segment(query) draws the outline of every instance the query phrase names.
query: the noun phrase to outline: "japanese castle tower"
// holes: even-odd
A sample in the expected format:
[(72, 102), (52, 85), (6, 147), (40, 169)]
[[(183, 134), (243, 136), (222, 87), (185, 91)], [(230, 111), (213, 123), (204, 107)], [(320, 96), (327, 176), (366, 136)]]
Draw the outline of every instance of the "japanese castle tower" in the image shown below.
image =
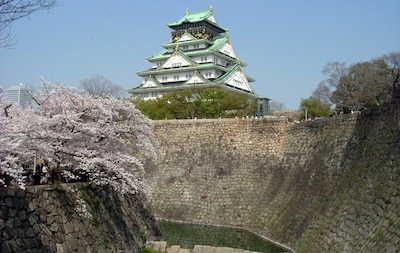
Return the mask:
[[(165, 93), (196, 88), (219, 88), (231, 91), (246, 93), (251, 98), (257, 99), (260, 107), (260, 100), (249, 83), (256, 81), (255, 79), (248, 76), (244, 73), (243, 69), (246, 65), (244, 62), (240, 61), (232, 46), (229, 36), (229, 31), (225, 28), (219, 25), (213, 12), (212, 5), (209, 10), (190, 13), (187, 9), (186, 15), (177, 21), (172, 23), (167, 24), (171, 30), (171, 42), (161, 45), (163, 49), (158, 53), (145, 59), (153, 64), (150, 69), (135, 73), (144, 79), (141, 85), (128, 91), (135, 97), (141, 97), (145, 99), (150, 99), (159, 97)], [(263, 116), (268, 108), (268, 99), (262, 97), (263, 109)]]

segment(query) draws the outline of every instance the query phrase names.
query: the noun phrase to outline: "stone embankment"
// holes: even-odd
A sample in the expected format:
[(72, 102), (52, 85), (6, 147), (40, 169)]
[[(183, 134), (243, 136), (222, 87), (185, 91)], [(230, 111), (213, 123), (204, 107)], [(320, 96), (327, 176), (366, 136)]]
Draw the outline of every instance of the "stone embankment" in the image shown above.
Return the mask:
[(158, 163), (148, 167), (147, 179), (152, 188), (151, 203), (156, 217), (186, 222), (244, 228), (288, 246), (298, 252), (399, 252), (400, 242), (400, 108), (378, 108), (368, 113), (345, 115), (298, 124), (287, 123), (285, 119), (235, 119), (158, 121), (154, 123), (154, 133), (160, 147)]
[(235, 119), (162, 121), (154, 123), (154, 135), (159, 144), (159, 158), (155, 164), (149, 161), (145, 166), (147, 170), (146, 179), (151, 188), (150, 203), (144, 195), (120, 195), (108, 189), (81, 184), (29, 186), (26, 191), (11, 189), (0, 189), (0, 252), (111, 252), (139, 252), (146, 240), (159, 240), (161, 235), (152, 212), (159, 218), (197, 224), (210, 224), (235, 228), (243, 228), (283, 244), (299, 252), (400, 252), (400, 108), (379, 108), (370, 112), (356, 115), (344, 115), (322, 120), (297, 124), (288, 123), (285, 119)]
[(6, 188), (0, 189), (1, 200), (0, 213), (0, 251), (5, 253), (12, 252), (84, 252), (139, 252), (147, 239), (160, 239), (161, 235), (153, 215), (148, 208), (145, 196), (141, 194), (129, 195), (120, 195), (106, 188), (92, 187), (85, 183), (60, 184), (37, 186), (28, 186), (25, 191), (18, 189)]

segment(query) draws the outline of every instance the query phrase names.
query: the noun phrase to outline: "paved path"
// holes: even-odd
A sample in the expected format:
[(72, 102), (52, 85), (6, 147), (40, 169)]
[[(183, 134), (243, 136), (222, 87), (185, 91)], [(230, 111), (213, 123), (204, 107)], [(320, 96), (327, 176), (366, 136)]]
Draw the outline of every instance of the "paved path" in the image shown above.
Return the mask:
[(170, 253), (256, 253), (258, 252), (246, 250), (227, 247), (218, 247), (202, 245), (196, 245), (193, 250), (191, 249), (187, 249), (183, 248), (182, 249), (180, 245), (173, 245), (169, 247), (167, 247), (167, 242), (165, 241), (155, 241), (151, 242), (147, 242), (146, 247), (148, 247), (158, 251)]
[(196, 245), (193, 251), (193, 253), (257, 253), (254, 251), (244, 250), (235, 248), (225, 247), (217, 247), (200, 245)]

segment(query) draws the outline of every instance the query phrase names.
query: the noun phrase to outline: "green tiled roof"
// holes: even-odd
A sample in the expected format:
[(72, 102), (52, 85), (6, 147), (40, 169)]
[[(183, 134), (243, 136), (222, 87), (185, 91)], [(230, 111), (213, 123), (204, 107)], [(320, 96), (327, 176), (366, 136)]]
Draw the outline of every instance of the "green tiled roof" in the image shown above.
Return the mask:
[[(151, 61), (167, 59), (174, 53), (168, 53), (166, 52), (168, 51), (164, 50), (159, 53), (150, 57), (149, 57), (145, 59), (151, 62)], [(202, 55), (211, 53), (209, 49), (201, 49), (203, 50), (198, 50), (194, 51), (184, 52), (182, 53), (189, 57), (194, 56)]]
[[(214, 41), (205, 40), (203, 39), (199, 39), (196, 41), (191, 41), (177, 42), (162, 44), (163, 47), (168, 48), (172, 48), (177, 46), (175, 45), (195, 44), (193, 43), (206, 42), (210, 44), (212, 45), (208, 48), (204, 49), (199, 49), (194, 51), (182, 52), (189, 57), (198, 55), (207, 54), (211, 52), (209, 51), (218, 52), (220, 50), (223, 45), (229, 41), (229, 38), (226, 36), (219, 36), (221, 37), (217, 37)], [(150, 61), (155, 61), (160, 60), (167, 59), (174, 53), (168, 53), (168, 49), (163, 49), (163, 50), (156, 54), (152, 56), (146, 58), (146, 60)], [(247, 66), (247, 63), (241, 61), (241, 65), (243, 66)], [(222, 57), (224, 54), (220, 53)]]
[(201, 11), (190, 13), (187, 11), (186, 15), (177, 21), (176, 22), (168, 23), (167, 26), (172, 27), (180, 25), (186, 22), (191, 23), (201, 22), (204, 21), (208, 21), (212, 23), (216, 26), (226, 31), (227, 29), (224, 28), (220, 26), (216, 23), (209, 21), (208, 18), (213, 15), (214, 15), (212, 9), (210, 8), (209, 10)]
[[(200, 78), (203, 82), (203, 84), (209, 84), (210, 82), (210, 80), (204, 77), (200, 72), (196, 71), (195, 72), (193, 75), (194, 76), (196, 76)], [(187, 81), (186, 81), (184, 85), (193, 85), (192, 83), (188, 83), (188, 82), (190, 79)]]
[(229, 79), (235, 72), (238, 66), (237, 63), (235, 66), (230, 69), (230, 70), (220, 77), (215, 80), (215, 82), (218, 82), (223, 83)]
[(169, 23), (166, 25), (170, 26), (174, 26), (179, 25), (185, 22), (195, 23), (196, 22), (200, 22), (205, 20), (210, 16), (212, 15), (212, 11), (211, 10), (207, 10), (205, 11), (201, 11), (190, 13), (188, 13), (183, 17), (177, 21), (175, 22)]
[[(224, 58), (228, 60), (232, 60), (232, 58), (218, 51), (219, 48), (215, 48), (211, 49), (211, 47), (206, 49), (193, 51), (186, 52), (182, 52), (184, 55), (190, 57), (208, 54), (211, 52), (211, 53), (219, 55)], [(167, 50), (163, 50), (157, 54), (147, 58), (145, 59), (148, 60), (150, 62), (169, 59), (168, 58), (174, 53), (167, 53)], [(245, 67), (246, 65), (247, 67), (247, 63), (241, 60), (240, 59), (241, 66)]]
[[(188, 86), (199, 87), (218, 87), (235, 91), (245, 91), (252, 96), (256, 96), (249, 82), (254, 82), (255, 79), (246, 75), (242, 68), (247, 65), (236, 56), (230, 41), (228, 30), (220, 26), (217, 22), (211, 5), (209, 10), (190, 13), (187, 11), (185, 16), (175, 22), (166, 24), (175, 31), (171, 33), (173, 39), (167, 43), (161, 44), (162, 50), (156, 54), (146, 58), (146, 60), (153, 63), (157, 62), (157, 66), (162, 63), (169, 68), (154, 67), (135, 74), (146, 79), (151, 78), (156, 85), (145, 84), (152, 87), (143, 87), (145, 83), (135, 88), (129, 90), (133, 94), (145, 93), (151, 91), (164, 92), (187, 89)], [(195, 73), (193, 77), (196, 75), (204, 82), (189, 80), (164, 83), (160, 83), (155, 76), (178, 74), (188, 72)], [(178, 54), (191, 65), (177, 67), (168, 61), (169, 57), (174, 57), (174, 54)], [(217, 70), (222, 71), (222, 75), (216, 78), (208, 79), (203, 76), (200, 71)], [(207, 38), (194, 35), (199, 26), (206, 27), (213, 36)], [(226, 83), (236, 74), (247, 79), (246, 84), (235, 86), (232, 82)], [(207, 63), (199, 63), (194, 61), (194, 56), (197, 59), (204, 56), (210, 56)], [(177, 36), (185, 36), (190, 36), (179, 40)], [(220, 59), (222, 64), (227, 66), (219, 66)], [(226, 48), (223, 46), (229, 43)], [(196, 44), (200, 46), (190, 46)], [(221, 50), (225, 48), (227, 52)], [(237, 70), (242, 73), (236, 73)], [(201, 42), (203, 44), (200, 48)], [(204, 43), (206, 44), (204, 49)]]
[[(219, 88), (230, 91), (236, 92), (240, 91), (238, 89), (224, 84), (213, 82), (211, 83), (191, 84), (187, 84), (179, 86), (170, 86), (154, 87), (142, 89), (138, 88), (133, 88), (128, 90), (129, 93), (134, 94), (146, 93), (150, 91), (153, 92), (162, 92), (169, 91), (173, 92), (181, 90), (187, 90), (189, 85), (190, 86), (194, 88)], [(247, 93), (249, 97), (250, 96), (255, 98), (259, 98), (261, 97), (253, 93)]]
[[(150, 57), (147, 57), (146, 60), (157, 59), (157, 58), (161, 58), (165, 57), (165, 54), (169, 52), (168, 51), (167, 49), (163, 49), (163, 50), (156, 54)], [(168, 58), (170, 55), (172, 54), (168, 54)]]
[(228, 40), (227, 36), (222, 36), (222, 37), (215, 39), (212, 46), (208, 49), (213, 50), (219, 50)]
[(174, 52), (171, 56), (175, 54), (178, 54), (179, 55), (187, 61), (192, 65), (194, 66), (195, 65), (199, 65), (198, 63), (193, 60), (188, 56), (181, 50), (179, 48), (179, 50)]
[[(158, 60), (167, 59), (174, 53), (168, 53), (167, 50), (163, 50), (157, 54), (150, 57), (146, 58), (146, 60), (151, 61)], [(209, 54), (211, 50), (208, 48), (206, 49), (201, 49), (194, 51), (182, 52), (187, 56), (191, 57), (192, 56), (196, 56), (200, 55)], [(212, 51), (215, 52), (217, 51)]]
[(177, 44), (181, 45), (185, 45), (198, 44), (204, 42), (206, 42), (208, 44), (213, 44), (213, 41), (208, 40), (204, 39), (194, 39), (196, 40), (192, 40), (177, 42), (171, 42), (163, 44), (161, 44), (162, 47), (167, 48), (175, 47)]
[(229, 69), (223, 67), (212, 63), (208, 63), (204, 64), (201, 64), (193, 66), (177, 68), (159, 69), (150, 69), (143, 71), (137, 72), (136, 75), (141, 76), (155, 75), (156, 74), (167, 73), (183, 71), (202, 70), (206, 69), (215, 68), (220, 69), (220, 70), (225, 72), (229, 70)]
[(256, 80), (256, 79), (247, 75), (246, 74), (246, 78), (247, 78), (249, 82), (255, 82)]
[[(222, 82), (222, 83), (226, 81), (234, 74), (237, 69), (241, 67), (237, 62), (230, 70), (220, 77), (215, 80), (215, 82)], [(250, 77), (247, 75), (245, 75), (249, 82), (254, 82), (257, 80), (254, 78)]]

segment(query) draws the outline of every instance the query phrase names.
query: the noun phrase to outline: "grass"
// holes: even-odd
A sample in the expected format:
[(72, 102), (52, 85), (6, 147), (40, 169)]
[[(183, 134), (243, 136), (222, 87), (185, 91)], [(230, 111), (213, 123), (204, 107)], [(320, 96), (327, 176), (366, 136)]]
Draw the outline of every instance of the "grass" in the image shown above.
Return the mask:
[(146, 248), (143, 248), (141, 253), (163, 253), (165, 252), (155, 250), (150, 248), (144, 247)]

